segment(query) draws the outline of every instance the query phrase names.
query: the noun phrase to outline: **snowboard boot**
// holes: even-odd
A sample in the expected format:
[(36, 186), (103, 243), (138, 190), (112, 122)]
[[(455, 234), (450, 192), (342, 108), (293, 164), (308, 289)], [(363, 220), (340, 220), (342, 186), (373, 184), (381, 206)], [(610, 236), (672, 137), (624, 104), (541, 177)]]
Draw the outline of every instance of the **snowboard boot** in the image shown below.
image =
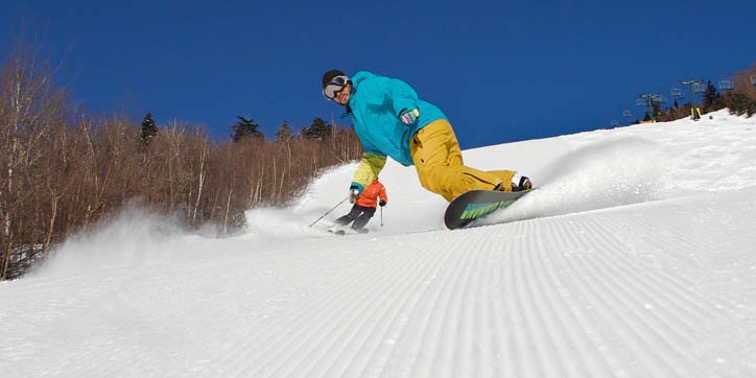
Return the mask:
[(512, 186), (512, 191), (515, 192), (532, 189), (532, 184), (530, 180), (527, 176), (521, 176), (517, 174), (513, 177)]
[[(512, 180), (511, 187), (511, 192), (516, 192), (524, 190), (528, 190), (532, 188), (532, 184), (530, 180), (527, 176), (520, 176), (519, 174), (515, 174)], [(503, 185), (503, 181), (495, 186), (493, 190), (498, 191), (507, 191)]]

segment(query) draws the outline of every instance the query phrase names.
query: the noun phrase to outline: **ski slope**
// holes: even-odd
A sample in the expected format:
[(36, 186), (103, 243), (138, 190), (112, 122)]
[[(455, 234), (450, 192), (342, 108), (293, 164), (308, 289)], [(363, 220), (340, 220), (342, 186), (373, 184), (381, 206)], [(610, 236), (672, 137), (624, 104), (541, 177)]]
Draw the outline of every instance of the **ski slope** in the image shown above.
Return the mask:
[(447, 231), (443, 225), (444, 199), (420, 188), (414, 170), (389, 162), (381, 177), (388, 190), (389, 204), (372, 219), (368, 235), (335, 236), (324, 232), (332, 220), (350, 210), (345, 203), (312, 227), (307, 226), (345, 197), (355, 163), (325, 171), (298, 202), (287, 209), (256, 209), (248, 212), (249, 230), (226, 240), (182, 233), (167, 220), (139, 209), (128, 209), (116, 220), (66, 243), (44, 267), (20, 280), (0, 283), (0, 374), (4, 377), (673, 377), (756, 377), (756, 118), (735, 117), (722, 110), (700, 120), (640, 125), (464, 150), (467, 164), (484, 169), (517, 168), (541, 188), (474, 229)]

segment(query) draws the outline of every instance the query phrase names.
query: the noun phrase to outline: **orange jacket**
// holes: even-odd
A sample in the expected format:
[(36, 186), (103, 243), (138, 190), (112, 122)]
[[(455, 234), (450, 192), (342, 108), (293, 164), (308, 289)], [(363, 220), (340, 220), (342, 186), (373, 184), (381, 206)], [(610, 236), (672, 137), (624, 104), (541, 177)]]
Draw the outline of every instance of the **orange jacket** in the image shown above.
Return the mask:
[(371, 184), (366, 187), (358, 197), (356, 203), (357, 205), (365, 207), (377, 207), (377, 199), (379, 198), (385, 202), (387, 202), (387, 197), (385, 188), (383, 184), (378, 181), (376, 178)]

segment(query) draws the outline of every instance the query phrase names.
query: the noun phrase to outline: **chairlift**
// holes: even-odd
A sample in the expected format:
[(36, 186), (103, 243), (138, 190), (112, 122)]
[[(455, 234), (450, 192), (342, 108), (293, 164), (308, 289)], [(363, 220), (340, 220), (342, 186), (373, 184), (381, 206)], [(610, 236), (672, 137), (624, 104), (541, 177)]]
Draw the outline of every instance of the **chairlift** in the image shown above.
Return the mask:
[(678, 99), (683, 97), (682, 90), (678, 88), (672, 88), (671, 90), (671, 94), (674, 98)]
[(644, 106), (649, 105), (649, 101), (652, 103), (659, 102), (661, 98), (661, 95), (657, 93), (653, 93), (655, 94), (646, 94), (640, 95), (640, 97), (644, 102)]
[(637, 98), (636, 105), (639, 107), (646, 107), (647, 105), (647, 101), (645, 99), (641, 98), (639, 98), (638, 100)]
[(619, 126), (619, 124), (618, 120), (614, 119), (613, 118), (610, 122), (611, 126), (615, 127)]
[(683, 85), (690, 86), (691, 90), (695, 93), (704, 93), (705, 91), (705, 87), (703, 83), (703, 80), (692, 80), (688, 81), (680, 81), (680, 84)]
[(623, 117), (628, 118), (632, 117), (632, 112), (629, 110), (624, 110), (623, 113)]
[(729, 80), (720, 80), (718, 84), (720, 92), (721, 91), (733, 90), (733, 85), (731, 81)]

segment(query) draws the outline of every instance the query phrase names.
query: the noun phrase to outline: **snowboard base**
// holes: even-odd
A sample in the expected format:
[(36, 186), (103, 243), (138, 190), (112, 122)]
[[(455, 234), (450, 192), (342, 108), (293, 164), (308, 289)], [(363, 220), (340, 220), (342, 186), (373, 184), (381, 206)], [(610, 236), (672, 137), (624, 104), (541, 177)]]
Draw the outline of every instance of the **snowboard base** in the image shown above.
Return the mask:
[(531, 189), (515, 192), (511, 192), (487, 190), (473, 190), (462, 194), (455, 198), (448, 206), (446, 210), (444, 219), (446, 227), (452, 230), (465, 227), (475, 220), (480, 219), (508, 206), (535, 189)]

